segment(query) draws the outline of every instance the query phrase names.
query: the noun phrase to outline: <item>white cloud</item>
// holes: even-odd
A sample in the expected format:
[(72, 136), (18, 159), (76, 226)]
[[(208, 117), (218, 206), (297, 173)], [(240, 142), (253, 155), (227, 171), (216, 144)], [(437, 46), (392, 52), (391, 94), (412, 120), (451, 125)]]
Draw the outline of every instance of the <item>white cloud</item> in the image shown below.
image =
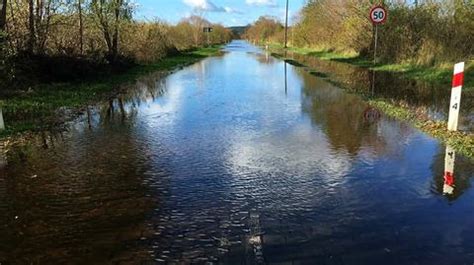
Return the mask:
[(246, 2), (248, 5), (261, 6), (265, 6), (276, 7), (277, 5), (276, 1), (274, 0), (246, 0)]
[(223, 7), (215, 5), (214, 3), (209, 0), (183, 0), (184, 3), (189, 6), (195, 9), (196, 10), (212, 12), (217, 12), (234, 13), (238, 13), (237, 11), (229, 7)]
[(242, 14), (242, 12), (238, 10), (236, 10), (232, 8), (228, 7), (224, 7), (225, 11), (228, 13), (233, 13)]

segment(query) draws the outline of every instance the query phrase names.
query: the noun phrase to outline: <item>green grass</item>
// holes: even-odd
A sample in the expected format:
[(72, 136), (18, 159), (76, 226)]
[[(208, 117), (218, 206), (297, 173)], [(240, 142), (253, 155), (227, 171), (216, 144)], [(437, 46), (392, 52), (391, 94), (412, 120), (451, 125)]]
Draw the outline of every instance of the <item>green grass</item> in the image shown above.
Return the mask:
[[(310, 48), (292, 47), (288, 47), (288, 49), (286, 50), (296, 53), (311, 56), (317, 57), (324, 60), (342, 60), (356, 58), (358, 54), (352, 53), (343, 53), (339, 52), (339, 53), (331, 51), (324, 49), (314, 49)], [(271, 49), (283, 49), (283, 45), (279, 44), (270, 44), (269, 47)]]
[(380, 99), (374, 99), (368, 101), (369, 104), (383, 111), (386, 115), (401, 120), (408, 121), (424, 132), (434, 137), (451, 146), (456, 150), (467, 157), (474, 158), (474, 133), (454, 132), (447, 131), (447, 123), (445, 122), (431, 120), (418, 116), (412, 111), (400, 106), (395, 105)]
[(179, 67), (191, 64), (209, 56), (219, 55), (220, 51), (220, 46), (213, 46), (211, 47), (201, 48), (178, 55), (165, 58), (158, 62), (150, 64), (137, 65), (130, 69), (124, 73), (106, 77), (102, 79), (83, 83), (74, 83), (40, 84), (22, 92), (15, 93), (7, 99), (0, 102), (3, 112), (6, 126), (6, 130), (0, 132), (0, 138), (27, 131), (31, 131), (54, 126), (61, 122), (56, 119), (54, 113), (60, 108), (65, 107), (71, 109), (79, 109), (85, 106), (105, 99), (112, 96), (118, 92), (119, 83), (120, 84), (132, 81), (145, 74), (157, 71), (166, 71), (175, 69)]
[[(295, 47), (289, 47), (288, 51), (294, 52), (300, 54), (317, 57), (323, 60), (330, 60), (350, 64), (359, 67), (382, 72), (386, 72), (397, 73), (404, 77), (409, 79), (418, 80), (441, 85), (450, 85), (452, 79), (453, 67), (453, 63), (449, 64), (445, 63), (437, 66), (427, 66), (405, 63), (398, 64), (388, 63), (378, 63), (374, 65), (373, 60), (359, 56), (357, 53), (346, 53), (338, 52), (322, 49), (303, 48)], [(470, 60), (466, 60), (465, 81), (465, 90), (474, 90), (474, 61)], [(272, 49), (283, 49), (282, 44), (272, 44), (268, 46)]]
[[(345, 63), (364, 68), (387, 72), (398, 73), (406, 78), (441, 84), (450, 85), (453, 71), (452, 66), (447, 64), (436, 67), (426, 67), (409, 64), (383, 64), (379, 63), (374, 65), (372, 61), (353, 54), (336, 53), (331, 51), (289, 47), (288, 50), (299, 54), (318, 57), (323, 60), (330, 60)], [(417, 128), (426, 133), (453, 147), (453, 148), (467, 157), (474, 158), (474, 133), (454, 132), (447, 131), (447, 123), (439, 121), (430, 120), (423, 116), (415, 115), (417, 114), (405, 107), (393, 104), (384, 99), (367, 99), (368, 103), (382, 111), (388, 116), (401, 120), (407, 121)], [(465, 90), (474, 91), (474, 62), (470, 61), (467, 65), (465, 73)], [(313, 71), (309, 72), (316, 76), (326, 78), (326, 74)], [(270, 49), (283, 49), (281, 45), (270, 45)], [(340, 87), (345, 86), (329, 79), (328, 81)], [(281, 59), (287, 60), (280, 51), (278, 54)]]
[[(374, 68), (377, 71), (386, 71), (390, 72), (401, 73), (407, 78), (418, 80), (421, 80), (432, 83), (443, 84), (449, 85), (452, 80), (453, 70), (453, 66), (442, 65), (437, 67), (425, 67), (416, 65), (404, 64), (387, 64), (385, 65), (379, 65)], [(474, 89), (474, 62), (467, 62), (465, 73), (465, 83), (464, 87), (469, 90)]]

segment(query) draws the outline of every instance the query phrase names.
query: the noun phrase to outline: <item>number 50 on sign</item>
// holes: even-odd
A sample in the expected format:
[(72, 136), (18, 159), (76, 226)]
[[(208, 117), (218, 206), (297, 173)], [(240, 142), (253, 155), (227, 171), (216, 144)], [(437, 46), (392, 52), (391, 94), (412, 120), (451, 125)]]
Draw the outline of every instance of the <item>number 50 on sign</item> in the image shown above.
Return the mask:
[(373, 24), (377, 25), (378, 24), (382, 24), (386, 22), (387, 18), (387, 10), (382, 6), (375, 6), (371, 9), (370, 14), (370, 18)]

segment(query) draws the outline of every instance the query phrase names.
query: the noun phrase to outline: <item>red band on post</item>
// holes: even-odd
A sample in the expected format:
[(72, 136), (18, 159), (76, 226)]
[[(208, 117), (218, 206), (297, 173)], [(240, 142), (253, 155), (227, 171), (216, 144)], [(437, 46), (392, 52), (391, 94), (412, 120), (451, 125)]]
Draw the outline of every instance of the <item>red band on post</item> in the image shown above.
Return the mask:
[(445, 172), (444, 179), (444, 184), (451, 186), (455, 185), (454, 184), (454, 177), (453, 173), (449, 172)]
[(453, 77), (453, 81), (452, 85), (453, 89), (454, 87), (458, 87), (463, 85), (464, 75), (464, 73), (462, 72), (457, 74), (456, 73)]

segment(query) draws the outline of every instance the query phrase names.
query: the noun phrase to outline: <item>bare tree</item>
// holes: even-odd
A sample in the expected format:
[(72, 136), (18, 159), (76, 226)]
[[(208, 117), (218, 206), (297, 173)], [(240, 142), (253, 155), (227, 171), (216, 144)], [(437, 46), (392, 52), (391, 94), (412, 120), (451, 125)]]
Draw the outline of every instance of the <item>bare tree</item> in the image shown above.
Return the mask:
[(79, 46), (80, 55), (83, 55), (83, 51), (84, 35), (83, 15), (82, 8), (82, 1), (80, 0), (78, 0), (77, 9), (78, 9), (79, 23)]
[(0, 5), (0, 30), (5, 32), (6, 22), (7, 10), (6, 12), (8, 2), (6, 1), (8, 0), (1, 0)]
[(119, 50), (119, 39), (120, 25), (122, 20), (126, 20), (131, 18), (132, 8), (128, 3), (123, 0), (93, 0), (91, 4), (93, 12), (97, 18), (106, 43), (108, 50), (108, 59), (111, 61), (115, 61), (117, 58)]

